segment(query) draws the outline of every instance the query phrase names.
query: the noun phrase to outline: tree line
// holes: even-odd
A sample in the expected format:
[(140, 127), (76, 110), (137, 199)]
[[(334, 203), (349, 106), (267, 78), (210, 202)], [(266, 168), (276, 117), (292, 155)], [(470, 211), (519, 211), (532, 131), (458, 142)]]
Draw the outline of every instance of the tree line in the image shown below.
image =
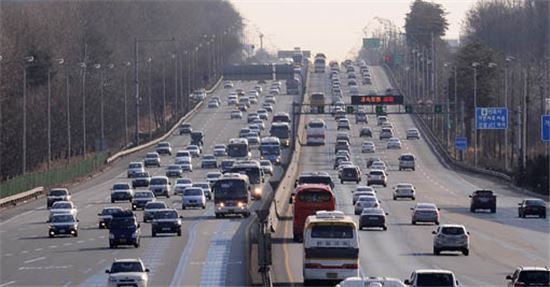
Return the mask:
[[(193, 90), (210, 86), (220, 77), (224, 65), (240, 52), (243, 26), (241, 16), (228, 1), (81, 1), (0, 1), (0, 180), (31, 171), (48, 168), (84, 158), (88, 154), (101, 151), (111, 153), (150, 139), (163, 132), (193, 107), (194, 103), (188, 96)], [(136, 136), (136, 122), (140, 128)]]

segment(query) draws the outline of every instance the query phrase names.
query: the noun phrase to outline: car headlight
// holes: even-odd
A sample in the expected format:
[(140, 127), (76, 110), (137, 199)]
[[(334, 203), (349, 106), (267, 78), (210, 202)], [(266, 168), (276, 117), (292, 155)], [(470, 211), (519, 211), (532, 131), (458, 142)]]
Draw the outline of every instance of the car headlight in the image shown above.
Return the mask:
[(109, 233), (109, 239), (114, 239), (115, 237), (113, 233)]
[(132, 238), (137, 238), (138, 234), (137, 230), (136, 232), (132, 233)]
[(141, 282), (146, 281), (146, 278), (143, 276), (141, 276), (136, 280)]
[(218, 204), (218, 208), (223, 208), (224, 207), (224, 203), (222, 202)]
[(263, 191), (259, 188), (255, 188), (254, 191), (254, 192), (256, 195), (260, 195), (262, 192)]
[(246, 205), (242, 202), (238, 202), (237, 205), (239, 208), (242, 208)]

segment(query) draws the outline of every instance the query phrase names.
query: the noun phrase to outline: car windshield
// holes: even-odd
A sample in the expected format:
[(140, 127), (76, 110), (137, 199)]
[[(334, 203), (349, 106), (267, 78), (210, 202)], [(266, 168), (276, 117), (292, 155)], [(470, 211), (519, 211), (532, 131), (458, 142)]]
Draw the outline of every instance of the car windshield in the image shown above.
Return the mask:
[(153, 185), (160, 185), (167, 184), (167, 179), (163, 178), (153, 178), (152, 180), (151, 178), (150, 184)]
[(155, 213), (154, 218), (155, 219), (173, 219), (178, 218), (178, 215), (176, 211), (170, 210), (168, 211), (160, 211)]
[(465, 234), (464, 229), (461, 227), (443, 227), (441, 231), (441, 233), (445, 234), (446, 235), (461, 235)]
[(139, 173), (134, 177), (149, 177), (149, 174), (147, 173)]
[(166, 208), (166, 204), (163, 202), (150, 202), (152, 203), (148, 203), (145, 207), (145, 209), (161, 209)]
[(358, 198), (358, 202), (362, 202), (375, 201), (377, 200), (376, 197), (372, 196), (361, 196)]
[(141, 168), (141, 164), (136, 164), (138, 163), (134, 164), (130, 164), (129, 167), (130, 168)]
[(291, 137), (290, 136), (290, 132), (289, 127), (285, 125), (280, 125), (282, 126), (272, 126), (270, 130), (271, 137), (272, 136), (278, 137), (284, 139)]
[(263, 166), (271, 166), (271, 162), (269, 161), (260, 161), (260, 165)]
[(110, 273), (133, 272), (144, 272), (143, 265), (139, 262), (114, 262), (112, 265)]
[(272, 154), (279, 155), (280, 153), (280, 147), (278, 146), (262, 145), (261, 144), (260, 149), (263, 154)]
[(447, 273), (429, 273), (427, 274), (418, 274), (417, 277), (417, 286), (436, 287), (434, 286), (441, 287), (445, 287), (449, 286), (450, 287), (454, 286), (454, 282), (453, 277), (451, 274)]
[(137, 223), (135, 219), (135, 217), (118, 217), (114, 216), (111, 222), (111, 228), (126, 229), (131, 228), (129, 229), (133, 229), (137, 227)]
[(182, 168), (178, 165), (172, 165), (167, 168), (170, 170), (178, 170)]
[(49, 194), (51, 196), (64, 196), (68, 194), (69, 193), (65, 190), (51, 190)]
[(210, 187), (208, 183), (195, 183), (191, 186), (195, 187), (199, 187), (205, 189), (209, 189)]
[(56, 223), (71, 222), (75, 222), (75, 220), (73, 216), (68, 214), (65, 214), (61, 215), (57, 215), (52, 217), (51, 222)]
[(70, 203), (66, 203), (58, 202), (53, 204), (52, 208), (57, 209), (68, 209), (72, 208), (71, 204)]
[(533, 284), (540, 284), (540, 286), (548, 286), (548, 285), (550, 281), (550, 271), (542, 270), (535, 270), (531, 271), (521, 271), (519, 276), (518, 281), (528, 283), (530, 287), (535, 285)]
[(353, 238), (353, 226), (349, 225), (314, 225), (311, 231), (311, 238), (338, 238), (340, 239)]
[(372, 171), (371, 170), (370, 175), (374, 175), (379, 176), (383, 175), (384, 173), (380, 171)]
[(146, 158), (156, 158), (159, 156), (155, 154), (148, 154), (147, 153)]
[(106, 208), (104, 209), (103, 209), (101, 214), (104, 215), (111, 215), (118, 212), (122, 210), (123, 209), (117, 208)]
[(158, 147), (169, 147), (170, 146), (169, 143), (160, 143), (159, 142)]
[(130, 189), (130, 186), (127, 184), (116, 184), (113, 186), (113, 190), (126, 190)]
[(526, 205), (531, 206), (543, 206), (545, 205), (544, 201), (540, 200), (527, 200), (526, 203)]
[(205, 155), (204, 157), (203, 155), (203, 160), (215, 160), (215, 157), (212, 155)]
[(184, 192), (184, 196), (199, 196), (203, 194), (203, 190), (200, 188), (187, 188)]
[(210, 173), (206, 175), (206, 178), (209, 179), (216, 179), (220, 177), (222, 175), (219, 173)]
[(410, 155), (403, 155), (402, 157), (401, 155), (401, 160), (406, 161), (413, 161), (414, 159), (414, 157)]
[(193, 182), (189, 179), (178, 179), (176, 182), (176, 184), (189, 184)]

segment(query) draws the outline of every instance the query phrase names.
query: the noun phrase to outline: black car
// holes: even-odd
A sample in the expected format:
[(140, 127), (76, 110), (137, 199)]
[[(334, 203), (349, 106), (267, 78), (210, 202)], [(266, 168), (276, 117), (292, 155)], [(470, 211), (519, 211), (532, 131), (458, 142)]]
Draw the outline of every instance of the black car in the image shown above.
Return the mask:
[(164, 209), (155, 212), (153, 218), (151, 228), (152, 226), (152, 237), (156, 237), (160, 233), (175, 233), (179, 236), (181, 236), (181, 224), (182, 226), (181, 218), (175, 209)]
[(362, 129), (361, 127), (360, 133), (360, 137), (372, 137), (372, 129), (369, 127), (363, 127)]
[(115, 213), (123, 211), (124, 210), (120, 207), (106, 207), (99, 213), (98, 214), (98, 218), (99, 222), (98, 224), (100, 229), (105, 228), (109, 228), (114, 212)]
[(349, 166), (345, 166), (340, 169), (339, 174), (340, 181), (342, 184), (347, 181), (353, 181), (357, 183), (361, 182), (361, 173), (360, 169), (356, 166), (351, 165)]
[(518, 212), (518, 216), (524, 218), (529, 215), (537, 215), (537, 216), (542, 218), (546, 218), (546, 205), (544, 201), (540, 199), (526, 199), (521, 202), (522, 203), (517, 204), (519, 205)]
[(204, 135), (202, 131), (193, 131), (195, 132), (191, 132), (191, 145), (196, 145), (200, 147), (203, 145), (203, 141)]
[(469, 197), (471, 198), (470, 207), (470, 211), (475, 213), (479, 209), (485, 209), (490, 210), (491, 214), (496, 212), (496, 197), (491, 190), (475, 190)]
[(140, 243), (140, 238), (141, 234), (140, 225), (137, 221), (135, 214), (130, 210), (125, 210), (114, 214), (113, 213), (109, 229), (109, 248), (115, 248), (119, 245), (132, 245), (137, 248), (139, 247)]
[(364, 228), (374, 228), (372, 227), (382, 228), (383, 230), (387, 230), (386, 219), (386, 215), (389, 215), (383, 209), (379, 208), (364, 208), (360, 216), (359, 223), (359, 230), (362, 230)]
[(67, 235), (77, 237), (78, 235), (78, 219), (76, 219), (74, 215), (66, 213), (59, 214), (54, 214), (48, 222), (49, 224), (49, 229), (48, 234), (50, 238), (52, 238), (57, 235)]
[(543, 267), (529, 266), (520, 266), (516, 268), (513, 274), (507, 275), (505, 279), (509, 280), (508, 286), (513, 287), (513, 286), (536, 287), (545, 287), (550, 286), (550, 270), (548, 266)]
[(132, 210), (135, 210), (139, 208), (144, 208), (145, 205), (149, 202), (156, 200), (156, 198), (152, 191), (136, 191), (134, 195), (132, 202)]
[(138, 187), (147, 187), (149, 186), (150, 178), (150, 174), (147, 172), (144, 172), (135, 174), (132, 180), (132, 186), (134, 189)]

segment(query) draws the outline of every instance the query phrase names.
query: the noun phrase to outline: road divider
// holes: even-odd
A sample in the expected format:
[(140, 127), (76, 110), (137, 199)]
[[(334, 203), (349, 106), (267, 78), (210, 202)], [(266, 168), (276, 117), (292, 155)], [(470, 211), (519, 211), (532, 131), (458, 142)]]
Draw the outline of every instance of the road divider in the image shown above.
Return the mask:
[(6, 207), (9, 206), (13, 206), (20, 202), (29, 200), (30, 199), (35, 199), (45, 192), (45, 188), (42, 186), (40, 186), (27, 191), (23, 192), (10, 196), (0, 199), (0, 208)]

